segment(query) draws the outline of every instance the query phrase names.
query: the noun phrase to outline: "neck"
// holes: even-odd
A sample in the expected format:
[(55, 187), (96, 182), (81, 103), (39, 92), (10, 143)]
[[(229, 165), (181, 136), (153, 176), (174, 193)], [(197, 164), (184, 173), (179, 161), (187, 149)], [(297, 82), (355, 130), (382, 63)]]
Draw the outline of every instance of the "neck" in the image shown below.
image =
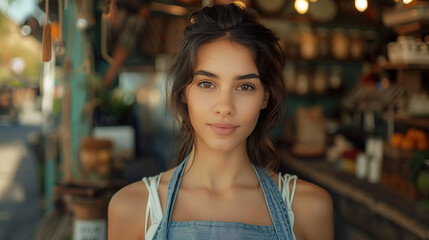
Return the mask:
[(189, 158), (182, 181), (182, 186), (194, 188), (203, 188), (210, 191), (219, 192), (227, 190), (237, 186), (243, 186), (256, 185), (259, 183), (249, 158), (246, 151), (246, 147), (244, 144), (243, 146), (228, 152), (207, 149), (199, 146), (198, 148), (194, 147)]

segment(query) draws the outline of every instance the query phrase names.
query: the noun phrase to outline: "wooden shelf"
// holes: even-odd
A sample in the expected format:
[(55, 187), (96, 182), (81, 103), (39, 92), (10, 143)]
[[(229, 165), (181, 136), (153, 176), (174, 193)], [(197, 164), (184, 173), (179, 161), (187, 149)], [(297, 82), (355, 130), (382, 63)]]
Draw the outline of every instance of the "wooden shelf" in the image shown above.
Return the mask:
[(390, 146), (388, 142), (385, 142), (383, 145), (383, 155), (388, 158), (391, 159), (402, 161), (413, 159), (415, 151), (404, 151)]
[(425, 22), (414, 22), (406, 24), (405, 24), (398, 26), (393, 27), (395, 31), (396, 32), (400, 35), (414, 35), (418, 36), (422, 34), (423, 33), (427, 33), (429, 25)]
[(400, 123), (407, 124), (412, 126), (424, 128), (428, 128), (429, 130), (429, 117), (413, 117), (398, 115), (396, 115), (394, 120), (396, 121), (394, 122)]
[(291, 57), (287, 56), (285, 59), (287, 60), (285, 61), (292, 61), (298, 63), (311, 65), (312, 64), (319, 64), (338, 65), (346, 65), (344, 64), (351, 65), (362, 65), (364, 64), (366, 60), (364, 59), (356, 60), (352, 59), (348, 59), (342, 60), (331, 58), (320, 58), (310, 59), (306, 59), (299, 57)]
[(400, 63), (396, 64), (392, 63), (387, 63), (379, 66), (382, 67), (380, 68), (387, 70), (418, 70), (425, 71), (425, 70), (429, 71), (429, 64), (410, 64)]
[(336, 90), (329, 89), (324, 93), (320, 93), (312, 92), (305, 94), (301, 94), (294, 92), (289, 92), (287, 95), (287, 97), (292, 98), (337, 98), (341, 97), (344, 93), (345, 91), (344, 87), (342, 87)]
[(313, 26), (315, 28), (320, 27), (333, 29), (334, 28), (353, 28), (363, 30), (377, 31), (382, 28), (384, 28), (383, 22), (376, 22), (367, 20), (363, 18), (350, 18), (338, 16), (336, 18), (326, 22), (324, 21), (318, 21), (308, 17), (297, 14), (298, 15), (278, 16), (267, 16), (262, 14), (262, 20), (265, 22), (276, 21), (280, 21), (291, 24), (305, 24)]
[(286, 149), (280, 150), (281, 162), (284, 167), (301, 177), (313, 182), (334, 193), (363, 205), (372, 212), (390, 221), (416, 236), (422, 239), (429, 239), (429, 210), (422, 210), (420, 206), (417, 202), (407, 199), (378, 184), (371, 184), (364, 180), (358, 179), (352, 175), (338, 169), (334, 164), (330, 163), (323, 159), (315, 160), (298, 159), (290, 154)]

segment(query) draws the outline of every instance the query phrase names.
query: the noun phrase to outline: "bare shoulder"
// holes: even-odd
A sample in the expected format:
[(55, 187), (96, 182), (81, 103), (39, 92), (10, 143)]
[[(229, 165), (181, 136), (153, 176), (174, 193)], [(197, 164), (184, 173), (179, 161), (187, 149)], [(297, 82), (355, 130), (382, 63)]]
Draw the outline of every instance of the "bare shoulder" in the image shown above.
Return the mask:
[(114, 194), (114, 195), (110, 201), (108, 209), (108, 240), (119, 239), (144, 239), (144, 233), (145, 215), (148, 196), (148, 191), (145, 185), (142, 181), (139, 181), (126, 186)]
[[(327, 209), (332, 206), (332, 201), (330, 196), (328, 192), (324, 189), (312, 183), (299, 179), (298, 178), (296, 189), (295, 197), (297, 202), (304, 203), (306, 204), (304, 205), (311, 204), (312, 211), (317, 210), (321, 211)], [(310, 206), (306, 206), (307, 209)]]
[[(144, 182), (142, 180), (137, 182), (133, 183), (126, 186), (113, 195), (112, 199), (110, 201), (108, 211), (108, 240), (119, 239), (144, 239), (145, 221), (147, 204), (148, 202), (149, 192)], [(168, 184), (175, 168), (172, 169), (167, 171), (162, 174), (158, 188), (161, 204), (164, 210)], [(150, 217), (147, 225), (150, 226)]]
[(125, 214), (130, 211), (134, 211), (141, 208), (145, 208), (146, 207), (141, 205), (146, 205), (147, 200), (148, 196), (148, 190), (142, 180), (128, 185), (124, 187), (114, 194), (109, 204), (109, 212), (123, 214)]
[(302, 236), (306, 239), (333, 239), (333, 207), (332, 200), (329, 193), (322, 188), (312, 183), (302, 180), (298, 180), (296, 188), (295, 196), (292, 207), (295, 217), (295, 224), (294, 229)]
[[(137, 210), (142, 209), (146, 209), (147, 202), (149, 194), (147, 187), (143, 181), (138, 181), (124, 187), (114, 194), (109, 204), (109, 212), (116, 213), (114, 212), (118, 211), (120, 215), (121, 213), (125, 215), (129, 211), (134, 214)], [(160, 189), (163, 185), (167, 186), (173, 173), (175, 168), (163, 173), (160, 180)], [(149, 184), (150, 182), (149, 178), (148, 180)]]
[[(292, 207), (294, 212), (298, 211), (298, 214), (303, 214), (299, 211), (308, 210), (303, 212), (304, 214), (308, 214), (312, 217), (314, 217), (313, 215), (317, 213), (323, 216), (324, 215), (329, 213), (332, 209), (332, 200), (328, 192), (324, 189), (314, 184), (304, 180), (298, 179), (296, 185), (296, 189), (294, 197), (294, 203)], [(271, 176), (278, 185), (278, 180), (279, 174), (272, 171), (270, 171)], [(291, 192), (293, 187), (293, 183), (291, 180), (290, 186)]]

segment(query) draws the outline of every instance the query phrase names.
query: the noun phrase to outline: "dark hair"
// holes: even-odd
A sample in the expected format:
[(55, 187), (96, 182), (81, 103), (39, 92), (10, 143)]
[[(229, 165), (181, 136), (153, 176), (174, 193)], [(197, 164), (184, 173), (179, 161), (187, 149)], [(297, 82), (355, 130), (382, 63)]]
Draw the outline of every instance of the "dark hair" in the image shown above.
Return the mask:
[(281, 106), (285, 91), (282, 74), (284, 65), (284, 56), (275, 33), (258, 22), (256, 14), (249, 9), (242, 8), (232, 3), (228, 5), (216, 5), (204, 8), (191, 14), (178, 50), (169, 72), (169, 78), (172, 82), (167, 85), (170, 92), (168, 102), (179, 125), (178, 148), (172, 165), (178, 165), (191, 152), (194, 141), (194, 132), (189, 118), (187, 105), (183, 100), (186, 86), (193, 81), (198, 52), (201, 46), (214, 41), (220, 38), (224, 38), (247, 47), (252, 51), (262, 84), (269, 93), (269, 100), (266, 108), (261, 111), (256, 127), (247, 139), (247, 153), (252, 163), (257, 166), (276, 170), (279, 165), (279, 157), (275, 147), (268, 133), (272, 129), (278, 124), (282, 116)]

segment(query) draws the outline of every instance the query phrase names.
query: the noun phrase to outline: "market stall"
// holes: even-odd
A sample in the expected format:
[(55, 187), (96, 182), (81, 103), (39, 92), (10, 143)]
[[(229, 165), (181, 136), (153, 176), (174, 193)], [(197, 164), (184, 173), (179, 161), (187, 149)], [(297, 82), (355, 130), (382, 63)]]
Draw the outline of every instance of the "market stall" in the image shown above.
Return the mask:
[[(261, 17), (261, 21), (275, 31), (285, 55), (284, 79), (288, 92), (284, 107), (287, 116), (282, 123), (272, 134), (278, 143), (282, 160), (281, 170), (290, 172), (327, 189), (334, 199), (336, 236), (340, 239), (429, 239), (429, 189), (428, 136), (429, 62), (428, 1), (312, 0), (273, 0), (237, 1), (255, 10)], [(44, 84), (52, 90), (50, 100), (55, 123), (48, 125), (45, 162), (45, 216), (36, 239), (51, 239), (73, 235), (75, 240), (89, 236), (93, 239), (106, 239), (106, 210), (108, 201), (117, 190), (129, 183), (165, 170), (169, 167), (169, 149), (174, 146), (174, 128), (171, 115), (164, 114), (166, 69), (191, 12), (206, 5), (229, 3), (233, 1), (125, 1), (50, 0), (39, 3), (47, 14), (43, 38)]]

